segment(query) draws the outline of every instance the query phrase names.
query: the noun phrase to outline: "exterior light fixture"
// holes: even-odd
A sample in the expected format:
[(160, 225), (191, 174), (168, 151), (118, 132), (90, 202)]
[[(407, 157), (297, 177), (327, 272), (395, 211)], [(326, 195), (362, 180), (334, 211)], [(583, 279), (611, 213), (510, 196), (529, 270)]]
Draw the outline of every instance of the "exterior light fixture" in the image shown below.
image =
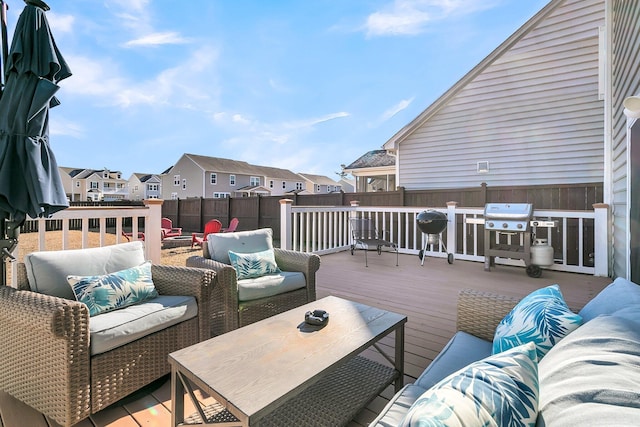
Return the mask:
[(632, 118), (640, 118), (640, 96), (631, 96), (626, 98), (623, 102), (624, 109), (624, 113), (627, 117)]

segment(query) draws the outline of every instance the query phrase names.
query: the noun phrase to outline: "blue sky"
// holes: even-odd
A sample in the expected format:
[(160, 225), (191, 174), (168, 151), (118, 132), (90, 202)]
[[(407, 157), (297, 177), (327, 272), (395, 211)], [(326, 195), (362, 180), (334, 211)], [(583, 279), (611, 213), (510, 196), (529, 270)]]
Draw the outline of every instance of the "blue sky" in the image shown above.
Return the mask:
[[(47, 14), (55, 39), (74, 75), (61, 83), (60, 105), (51, 111), (51, 145), (60, 166), (120, 170), (127, 179), (132, 172), (159, 173), (175, 163), (184, 152), (246, 161), (255, 164), (285, 168), (297, 172), (320, 174), (336, 179), (341, 164), (348, 164), (369, 150), (378, 149), (538, 11), (547, 4), (546, 0), (151, 0), (50, 0)], [(10, 36), (24, 2), (7, 0)]]

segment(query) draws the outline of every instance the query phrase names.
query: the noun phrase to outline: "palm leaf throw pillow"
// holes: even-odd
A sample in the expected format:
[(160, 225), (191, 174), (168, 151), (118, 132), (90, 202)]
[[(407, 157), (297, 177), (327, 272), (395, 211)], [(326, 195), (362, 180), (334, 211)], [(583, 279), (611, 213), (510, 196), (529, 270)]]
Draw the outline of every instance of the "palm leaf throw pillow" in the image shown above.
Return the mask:
[(276, 263), (273, 250), (267, 250), (253, 253), (240, 253), (232, 251), (228, 251), (229, 258), (233, 267), (236, 271), (238, 280), (259, 277), (270, 274), (280, 273), (281, 272)]
[(522, 299), (500, 323), (495, 332), (492, 352), (495, 354), (528, 342), (533, 342), (536, 346), (539, 360), (559, 341), (582, 324), (582, 318), (569, 309), (557, 284), (543, 288), (536, 290)]
[(102, 313), (138, 303), (158, 296), (151, 275), (151, 262), (147, 261), (141, 265), (106, 275), (92, 276), (79, 276), (69, 275), (67, 279), (78, 301), (88, 306), (90, 317)]
[(410, 408), (399, 426), (406, 427), (534, 427), (537, 417), (539, 392), (537, 358), (534, 344), (529, 343), (473, 363), (447, 377), (422, 394)]

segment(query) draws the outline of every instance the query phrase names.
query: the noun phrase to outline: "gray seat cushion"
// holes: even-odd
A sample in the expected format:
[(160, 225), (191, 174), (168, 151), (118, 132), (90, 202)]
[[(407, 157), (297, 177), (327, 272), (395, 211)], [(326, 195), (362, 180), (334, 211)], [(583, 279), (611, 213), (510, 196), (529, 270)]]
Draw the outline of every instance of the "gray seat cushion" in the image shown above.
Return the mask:
[(372, 427), (395, 427), (399, 425), (412, 405), (412, 404), (427, 390), (414, 384), (407, 385), (392, 397), (383, 410), (373, 422), (368, 425)]
[(444, 348), (425, 370), (416, 381), (415, 384), (427, 390), (444, 378), (472, 363), (485, 358), (492, 354), (492, 343), (479, 338), (465, 332), (458, 331), (451, 339)]
[(68, 250), (35, 252), (25, 255), (24, 261), (31, 291), (72, 300), (76, 299), (71, 287), (66, 280), (68, 275), (88, 276), (95, 275), (103, 275), (138, 266), (145, 262), (143, 244), (139, 241), (95, 248)]
[(276, 274), (267, 275), (255, 278), (238, 280), (238, 295), (239, 301), (249, 301), (269, 297), (298, 289), (304, 288), (306, 284), (304, 273), (298, 272), (291, 272), (283, 271)]
[(640, 286), (623, 278), (616, 278), (614, 281), (599, 293), (580, 310), (579, 314), (585, 323), (598, 316), (604, 314), (612, 314), (621, 309), (628, 307), (640, 307)]
[(191, 296), (174, 296), (162, 295), (151, 300), (138, 304), (107, 312), (91, 317), (89, 326), (90, 332), (90, 355), (100, 354), (134, 341), (147, 335), (161, 330), (197, 316), (198, 310), (196, 299)]
[(640, 324), (622, 317), (604, 315), (594, 319), (583, 325), (555, 345), (539, 363), (539, 380), (540, 386), (538, 427), (593, 426), (637, 426), (640, 421), (640, 330)]

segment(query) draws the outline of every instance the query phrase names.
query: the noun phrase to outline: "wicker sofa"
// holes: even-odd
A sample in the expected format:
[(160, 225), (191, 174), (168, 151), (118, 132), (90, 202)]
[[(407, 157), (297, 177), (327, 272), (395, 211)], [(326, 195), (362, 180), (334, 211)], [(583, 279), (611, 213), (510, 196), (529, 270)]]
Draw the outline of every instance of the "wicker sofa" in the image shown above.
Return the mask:
[[(0, 389), (42, 413), (63, 426), (71, 426), (170, 372), (167, 356), (171, 352), (210, 338), (209, 309), (210, 292), (214, 276), (213, 272), (193, 268), (159, 265), (151, 265), (152, 279), (159, 297), (139, 304), (90, 317), (87, 305), (74, 300), (32, 291), (33, 274), (45, 274), (45, 279), (51, 279), (60, 274), (97, 274), (89, 259), (93, 256), (106, 262), (98, 270), (120, 269), (122, 262), (135, 265), (143, 255), (142, 242), (133, 242), (114, 246), (81, 250), (41, 252), (52, 258), (62, 254), (70, 261), (77, 260), (75, 272), (56, 271), (55, 260), (47, 266), (39, 265), (40, 273), (28, 272), (24, 263), (17, 264), (18, 272), (17, 289), (3, 286), (0, 291), (0, 357), (4, 366), (0, 372)], [(128, 341), (126, 335), (137, 319), (138, 334), (147, 334), (107, 351), (94, 350), (98, 338), (94, 339), (95, 327), (101, 321), (96, 318), (115, 313), (126, 317), (118, 326), (123, 326), (116, 336), (105, 338)], [(122, 251), (119, 258), (112, 256), (117, 251)]]
[[(209, 269), (215, 271), (215, 285), (212, 291), (211, 311), (213, 334), (219, 335), (316, 300), (315, 275), (320, 265), (320, 256), (313, 254), (274, 248), (272, 241), (272, 229), (265, 228), (255, 230), (227, 233), (218, 233), (210, 234), (207, 241), (202, 246), (204, 255), (189, 257), (186, 262), (187, 266)], [(277, 267), (282, 271), (273, 277), (276, 281), (275, 287), (271, 284), (259, 283), (251, 279), (238, 280), (236, 271), (229, 261), (228, 251), (251, 252), (267, 250), (273, 250)], [(288, 281), (292, 277), (301, 284), (293, 289), (277, 289), (283, 285), (276, 282), (283, 278)], [(267, 290), (269, 295), (261, 298), (259, 292)], [(251, 295), (242, 296), (250, 291)], [(296, 275), (301, 277), (296, 279)]]
[[(536, 427), (592, 426), (637, 426), (640, 419), (640, 305), (640, 286), (619, 277), (578, 312), (584, 323), (553, 346), (538, 363), (539, 398)], [(472, 363), (490, 356), (496, 327), (518, 302), (519, 299), (471, 290), (464, 290), (459, 294), (457, 325), (458, 331), (440, 353), (413, 384), (409, 384), (396, 394), (370, 426), (386, 427), (404, 425), (405, 417), (420, 396), (443, 379)]]

